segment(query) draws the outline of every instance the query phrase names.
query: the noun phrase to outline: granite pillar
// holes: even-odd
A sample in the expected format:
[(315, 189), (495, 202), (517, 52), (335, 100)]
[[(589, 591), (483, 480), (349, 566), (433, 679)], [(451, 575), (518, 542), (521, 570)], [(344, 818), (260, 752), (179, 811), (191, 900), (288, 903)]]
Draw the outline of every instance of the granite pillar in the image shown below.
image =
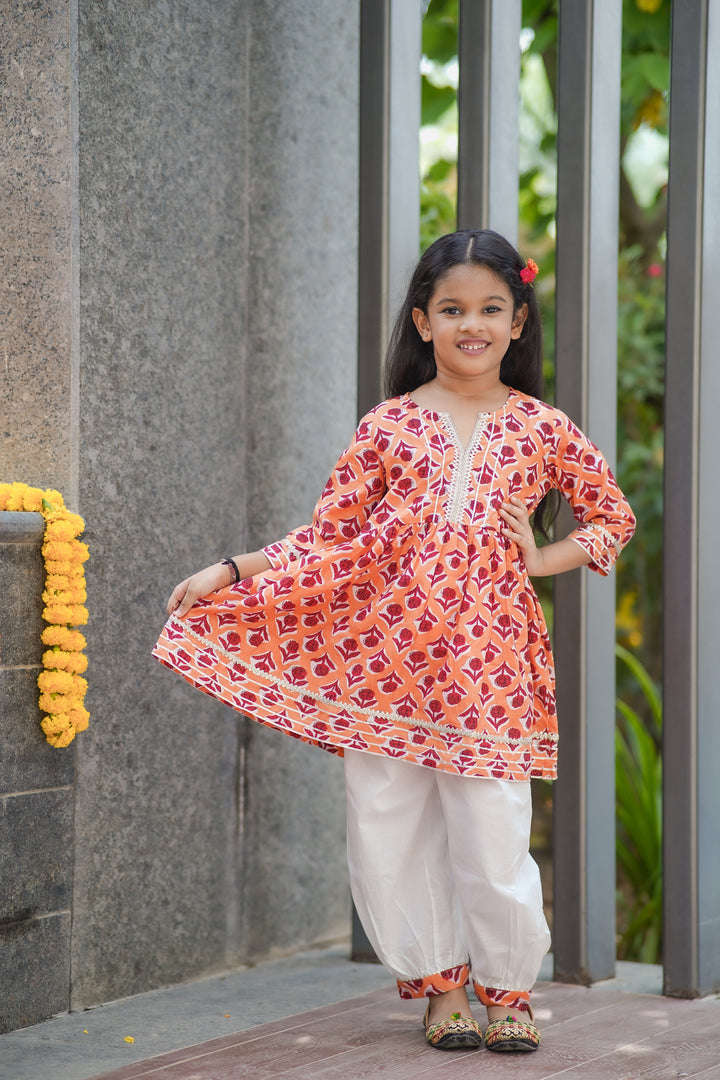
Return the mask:
[(0, 511), (0, 1033), (31, 1024), (68, 1008), (70, 980), (70, 938), (73, 867), (73, 803), (74, 747), (57, 751), (48, 745), (40, 728), (37, 679), (41, 666), (41, 600), (43, 573), (40, 546), (45, 526), (41, 514)]
[(3, 4), (0, 18), (2, 53), (0, 84), (0, 305), (3, 315), (0, 336), (0, 479), (59, 488), (72, 501), (76, 501), (75, 434), (77, 415), (77, 247), (73, 144), (74, 104), (69, 0), (41, 0), (30, 5), (18, 2)]
[(113, 0), (45, 0), (12, 8), (4, 138), (13, 153), (0, 155), (4, 205), (2, 232), (9, 333), (0, 355), (0, 478), (57, 487), (86, 520), (88, 605), (87, 641), (90, 725), (62, 760), (75, 762), (71, 925), (54, 938), (73, 964), (63, 992), (76, 1009), (344, 934), (349, 925), (340, 762), (254, 725), (186, 685), (149, 657), (174, 583), (220, 555), (265, 543), (305, 520), (354, 423), (358, 0), (253, 4), (246, 0), (161, 0), (151, 5)]
[[(253, 547), (278, 538), (311, 518), (313, 507), (338, 456), (353, 434), (356, 415), (357, 226), (359, 6), (355, 0), (324, 0), (311, 4), (298, 1), (253, 8), (249, 65), (251, 79), (248, 142), (253, 166), (249, 179), (249, 232), (250, 236), (247, 379), (248, 427), (247, 457), (249, 544)], [(299, 941), (309, 942), (349, 931), (350, 903), (344, 868), (344, 798), (341, 760), (252, 725), (245, 760), (246, 807), (244, 858), (248, 873), (243, 875), (242, 952), (253, 957), (265, 953), (269, 944), (286, 951)]]
[(244, 526), (244, 341), (246, 273), (245, 4), (192, 0), (152, 4), (78, 1), (80, 293), (80, 381), (79, 472), (80, 506), (92, 555), (87, 571), (90, 728), (78, 742), (75, 899), (73, 938), (73, 1008), (134, 993), (224, 967), (232, 959), (237, 885), (237, 765), (240, 719), (159, 667), (149, 654), (164, 617), (165, 601), (176, 582), (239, 542)]

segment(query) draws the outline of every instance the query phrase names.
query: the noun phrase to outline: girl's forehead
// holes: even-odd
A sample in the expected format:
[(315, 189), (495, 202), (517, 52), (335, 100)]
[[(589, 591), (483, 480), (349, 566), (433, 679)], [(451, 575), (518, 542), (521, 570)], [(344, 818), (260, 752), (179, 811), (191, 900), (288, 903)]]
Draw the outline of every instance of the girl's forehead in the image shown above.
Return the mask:
[(512, 303), (512, 295), (503, 278), (486, 266), (478, 264), (468, 264), (462, 263), (452, 267), (436, 280), (431, 299), (441, 295), (446, 296), (455, 292), (474, 293), (481, 295), (495, 294), (504, 296)]

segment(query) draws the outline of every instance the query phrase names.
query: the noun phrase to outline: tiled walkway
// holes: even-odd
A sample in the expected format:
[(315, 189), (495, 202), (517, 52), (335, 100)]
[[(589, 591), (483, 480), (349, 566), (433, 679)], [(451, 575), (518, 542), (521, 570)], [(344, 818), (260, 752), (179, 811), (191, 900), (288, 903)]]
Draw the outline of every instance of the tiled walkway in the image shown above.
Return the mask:
[(566, 1080), (676, 1080), (687, 1077), (720, 1080), (720, 1002), (716, 999), (690, 1002), (595, 987), (591, 989), (547, 983), (538, 985), (533, 997), (536, 1015), (543, 1031), (543, 1046), (536, 1054), (500, 1055), (485, 1050), (444, 1052), (426, 1047), (420, 1025), (422, 1003), (400, 1003), (393, 988), (379, 990), (358, 997), (101, 1074), (103, 1080), (272, 1080), (381, 1080), (464, 1080), (481, 1075), (526, 1080), (561, 1077)]

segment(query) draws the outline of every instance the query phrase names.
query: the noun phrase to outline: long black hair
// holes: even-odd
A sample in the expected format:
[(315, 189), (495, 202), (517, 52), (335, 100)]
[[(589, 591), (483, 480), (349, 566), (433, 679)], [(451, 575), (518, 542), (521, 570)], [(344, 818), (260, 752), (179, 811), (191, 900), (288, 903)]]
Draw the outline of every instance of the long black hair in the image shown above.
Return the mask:
[[(500, 367), (500, 378), (503, 383), (521, 392), (540, 398), (543, 394), (542, 351), (542, 328), (534, 287), (520, 276), (526, 263), (508, 240), (492, 230), (467, 229), (445, 235), (428, 247), (421, 257), (411, 279), (406, 297), (396, 318), (389, 344), (384, 377), (387, 396), (391, 397), (410, 392), (436, 376), (433, 342), (422, 340), (413, 320), (413, 309), (418, 308), (425, 313), (442, 277), (457, 265), (484, 266), (504, 282), (512, 296), (514, 313), (527, 304), (527, 315), (519, 338), (511, 340)], [(548, 528), (557, 511), (557, 500), (545, 496), (535, 511), (533, 525), (546, 539)]]

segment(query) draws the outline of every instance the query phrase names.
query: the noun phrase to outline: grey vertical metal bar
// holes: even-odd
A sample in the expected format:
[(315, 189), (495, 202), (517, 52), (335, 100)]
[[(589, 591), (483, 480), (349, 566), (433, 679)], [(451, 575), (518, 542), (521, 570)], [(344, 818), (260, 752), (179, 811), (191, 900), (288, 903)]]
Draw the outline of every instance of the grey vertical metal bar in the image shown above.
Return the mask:
[(720, 642), (715, 605), (720, 601), (715, 560), (720, 519), (716, 490), (717, 464), (717, 403), (720, 386), (717, 357), (716, 292), (720, 230), (717, 201), (720, 194), (718, 136), (720, 89), (714, 63), (709, 62), (720, 44), (720, 0), (689, 0), (673, 7), (671, 67), (666, 344), (664, 596), (664, 993), (690, 998), (720, 987), (720, 861), (718, 857), (717, 824), (720, 819), (720, 787), (716, 779), (720, 748), (717, 667)]
[(513, 243), (517, 243), (518, 221), (518, 143), (520, 59), (520, 34), (522, 22), (522, 0), (459, 0), (459, 55), (458, 208), (458, 228), (490, 227), (504, 235)]
[(360, 12), (360, 126), (358, 340), (358, 415), (362, 415), (382, 398), (382, 365), (390, 329), (409, 274), (419, 254), (419, 169), (421, 0), (362, 0)]
[[(556, 402), (587, 432), (613, 464), (616, 444), (616, 368), (621, 0), (559, 0)], [(615, 835), (614, 786), (615, 667), (614, 662), (614, 579), (603, 580), (584, 569), (560, 576), (555, 583), (555, 651), (560, 731), (560, 778), (555, 786), (554, 863), (554, 977), (564, 981), (591, 982), (613, 975), (615, 963)], [(572, 528), (572, 516), (565, 510), (559, 524), (560, 531)]]
[(720, 533), (720, 507), (717, 497), (717, 404), (720, 400), (720, 366), (717, 347), (717, 283), (720, 278), (720, 70), (716, 62), (709, 63), (707, 58), (717, 57), (720, 46), (720, 0), (710, 0), (707, 11), (703, 207), (703, 249), (701, 275), (701, 348), (698, 558), (699, 600), (698, 605), (698, 857), (699, 990), (702, 994), (720, 991), (720, 858), (718, 840), (718, 824), (720, 820), (720, 787), (717, 776), (717, 764), (720, 760), (720, 687), (717, 674), (720, 639), (717, 616), (720, 609), (720, 576), (717, 572), (717, 546)]
[[(422, 0), (360, 0), (360, 56), (358, 334), (357, 404), (358, 417), (365, 413), (382, 399), (382, 368), (390, 328), (419, 252), (419, 138), (421, 111), (420, 66), (422, 43)], [(375, 955), (353, 908), (351, 952), (354, 959), (369, 960)]]
[(381, 379), (382, 362), (387, 336), (387, 264), (388, 168), (390, 0), (362, 0), (360, 10), (359, 217), (358, 252), (358, 362), (357, 403), (358, 417), (362, 416), (382, 398)]
[(411, 273), (419, 257), (420, 199), (419, 143), (421, 118), (421, 94), (420, 65), (422, 53), (422, 0), (390, 0), (390, 98), (388, 202), (388, 324), (391, 328), (398, 309), (404, 298)]

